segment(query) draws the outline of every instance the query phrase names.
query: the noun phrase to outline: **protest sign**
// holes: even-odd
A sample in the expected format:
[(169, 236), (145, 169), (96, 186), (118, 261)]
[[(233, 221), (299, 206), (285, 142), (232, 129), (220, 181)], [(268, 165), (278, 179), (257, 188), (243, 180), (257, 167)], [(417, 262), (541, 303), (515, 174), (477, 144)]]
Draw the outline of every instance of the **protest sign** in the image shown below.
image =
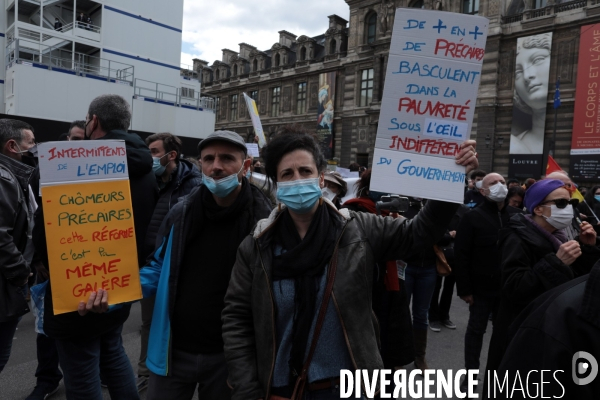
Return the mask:
[(256, 101), (245, 93), (243, 93), (249, 112), (251, 119), (255, 132), (259, 139), (258, 144), (261, 148), (266, 145), (266, 140), (256, 105)]
[(142, 297), (139, 275), (133, 215), (124, 141), (100, 141), (49, 142), (39, 145), (39, 152), (42, 200), (51, 279), (54, 314), (76, 311), (80, 301), (87, 301), (90, 293), (101, 288), (110, 291), (109, 305), (137, 300)]
[(459, 151), (460, 144), (469, 139), (474, 114), (489, 21), (483, 17), (462, 14), (412, 9), (399, 9), (396, 13), (373, 160), (373, 171), (370, 190), (462, 203), (464, 194), (465, 168), (456, 164), (454, 158)]
[(255, 143), (246, 143), (247, 150), (249, 155), (253, 157), (260, 157), (258, 145)]

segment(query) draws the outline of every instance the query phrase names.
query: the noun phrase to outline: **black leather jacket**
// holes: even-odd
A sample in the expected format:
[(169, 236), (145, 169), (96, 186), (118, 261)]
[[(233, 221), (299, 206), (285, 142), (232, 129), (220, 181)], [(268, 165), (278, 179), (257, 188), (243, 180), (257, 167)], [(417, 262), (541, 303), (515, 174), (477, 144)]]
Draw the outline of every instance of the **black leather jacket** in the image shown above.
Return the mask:
[[(332, 298), (343, 328), (349, 353), (356, 369), (366, 369), (370, 371), (384, 367), (379, 350), (379, 329), (377, 320), (372, 310), (372, 293), (373, 265), (378, 261), (402, 259), (414, 245), (432, 245), (442, 237), (457, 208), (456, 204), (431, 201), (412, 221), (380, 217), (366, 213), (358, 213), (345, 209), (338, 211), (338, 217), (344, 226), (338, 241), (338, 265), (333, 289)], [(247, 237), (240, 246), (225, 300), (225, 307), (222, 314), (224, 347), (229, 370), (229, 383), (233, 388), (232, 399), (265, 399), (269, 398), (276, 353), (275, 306), (272, 291), (272, 247), (263, 233), (272, 227), (281, 211), (275, 209), (269, 218), (259, 222), (252, 236)], [(329, 207), (334, 207), (332, 203), (326, 201)]]
[(33, 217), (28, 208), (29, 182), (34, 168), (0, 154), (0, 322), (15, 319), (29, 311), (21, 286), (28, 278), (30, 270), (28, 263), (23, 255), (31, 232)]

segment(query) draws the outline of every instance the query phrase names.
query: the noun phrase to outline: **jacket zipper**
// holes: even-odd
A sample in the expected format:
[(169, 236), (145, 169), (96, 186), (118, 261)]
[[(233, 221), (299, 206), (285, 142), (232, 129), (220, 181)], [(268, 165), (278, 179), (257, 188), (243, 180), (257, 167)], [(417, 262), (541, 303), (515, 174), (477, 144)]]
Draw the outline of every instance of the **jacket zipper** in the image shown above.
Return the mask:
[[(166, 372), (168, 377), (170, 374), (169, 367), (172, 354), (172, 332), (170, 329), (168, 348), (167, 364), (167, 368)], [(184, 226), (186, 219), (187, 204), (184, 201), (183, 206), (183, 210), (182, 214), (183, 216), (182, 221), (185, 222), (181, 224), (180, 233), (180, 237), (183, 237)], [(182, 254), (181, 250), (182, 246), (179, 246), (178, 254), (178, 258), (181, 259)], [(170, 302), (170, 295), (167, 299), (168, 304)], [(169, 306), (168, 313), (170, 313), (170, 304), (167, 305)], [(172, 269), (170, 269), (169, 274), (171, 276)], [(167, 284), (169, 287), (169, 282)], [(171, 265), (172, 267), (172, 261)], [(173, 294), (176, 295), (176, 293)], [(172, 260), (172, 256), (171, 259)]]
[(273, 352), (272, 365), (270, 371), (265, 399), (269, 399), (270, 395), (271, 383), (275, 364), (276, 356), (276, 337), (275, 322), (274, 320), (275, 316), (274, 297), (266, 268), (265, 268), (258, 240), (255, 239), (256, 245), (258, 252), (260, 260), (261, 266), (265, 274), (265, 278), (271, 299), (272, 323), (271, 325), (273, 342), (272, 343)]

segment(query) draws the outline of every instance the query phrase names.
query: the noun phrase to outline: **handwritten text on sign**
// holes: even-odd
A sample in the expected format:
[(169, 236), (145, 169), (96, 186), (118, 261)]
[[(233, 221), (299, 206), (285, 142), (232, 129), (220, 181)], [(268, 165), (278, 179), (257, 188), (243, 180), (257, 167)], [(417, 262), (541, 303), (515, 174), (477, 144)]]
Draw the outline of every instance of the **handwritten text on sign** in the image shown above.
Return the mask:
[[(462, 202), (462, 189), (464, 182), (464, 168), (455, 166), (454, 158), (460, 149), (460, 144), (469, 138), (475, 107), (487, 34), (488, 22), (486, 18), (469, 15), (411, 9), (399, 9), (396, 13), (376, 141), (374, 157), (374, 174), (385, 173), (372, 181), (371, 188), (376, 191), (393, 192), (409, 195), (407, 186), (416, 184), (414, 196)], [(378, 164), (382, 159), (395, 161), (410, 160), (410, 171), (427, 172), (427, 177), (446, 177), (462, 171), (462, 179), (441, 180), (460, 189), (443, 192), (435, 189), (436, 195), (425, 196), (430, 179), (413, 180), (416, 175), (398, 173), (397, 169), (383, 168), (386, 163)], [(396, 157), (389, 157), (388, 151), (404, 153)], [(432, 172), (434, 164), (441, 172)]]
[(110, 141), (105, 141), (51, 142), (40, 144), (39, 149), (41, 185), (75, 182), (93, 181), (111, 179), (128, 179), (125, 142), (121, 141)]
[(80, 300), (87, 301), (90, 293), (101, 288), (110, 291), (109, 297), (110, 305), (135, 300), (142, 297), (139, 277), (129, 180), (114, 181), (48, 186), (42, 187), (48, 252), (53, 293), (54, 312), (58, 314), (76, 310)]

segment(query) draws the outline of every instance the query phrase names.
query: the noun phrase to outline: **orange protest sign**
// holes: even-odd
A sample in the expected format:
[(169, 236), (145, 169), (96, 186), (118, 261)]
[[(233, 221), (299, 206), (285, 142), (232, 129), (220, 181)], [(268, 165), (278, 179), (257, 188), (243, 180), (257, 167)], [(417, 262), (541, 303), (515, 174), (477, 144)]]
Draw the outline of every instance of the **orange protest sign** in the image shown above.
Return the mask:
[(138, 266), (133, 215), (130, 190), (128, 180), (113, 180), (42, 187), (42, 196), (54, 310), (55, 314), (76, 311), (80, 301), (87, 301), (90, 293), (101, 288), (109, 291), (109, 304), (115, 304), (137, 300), (142, 297)]

